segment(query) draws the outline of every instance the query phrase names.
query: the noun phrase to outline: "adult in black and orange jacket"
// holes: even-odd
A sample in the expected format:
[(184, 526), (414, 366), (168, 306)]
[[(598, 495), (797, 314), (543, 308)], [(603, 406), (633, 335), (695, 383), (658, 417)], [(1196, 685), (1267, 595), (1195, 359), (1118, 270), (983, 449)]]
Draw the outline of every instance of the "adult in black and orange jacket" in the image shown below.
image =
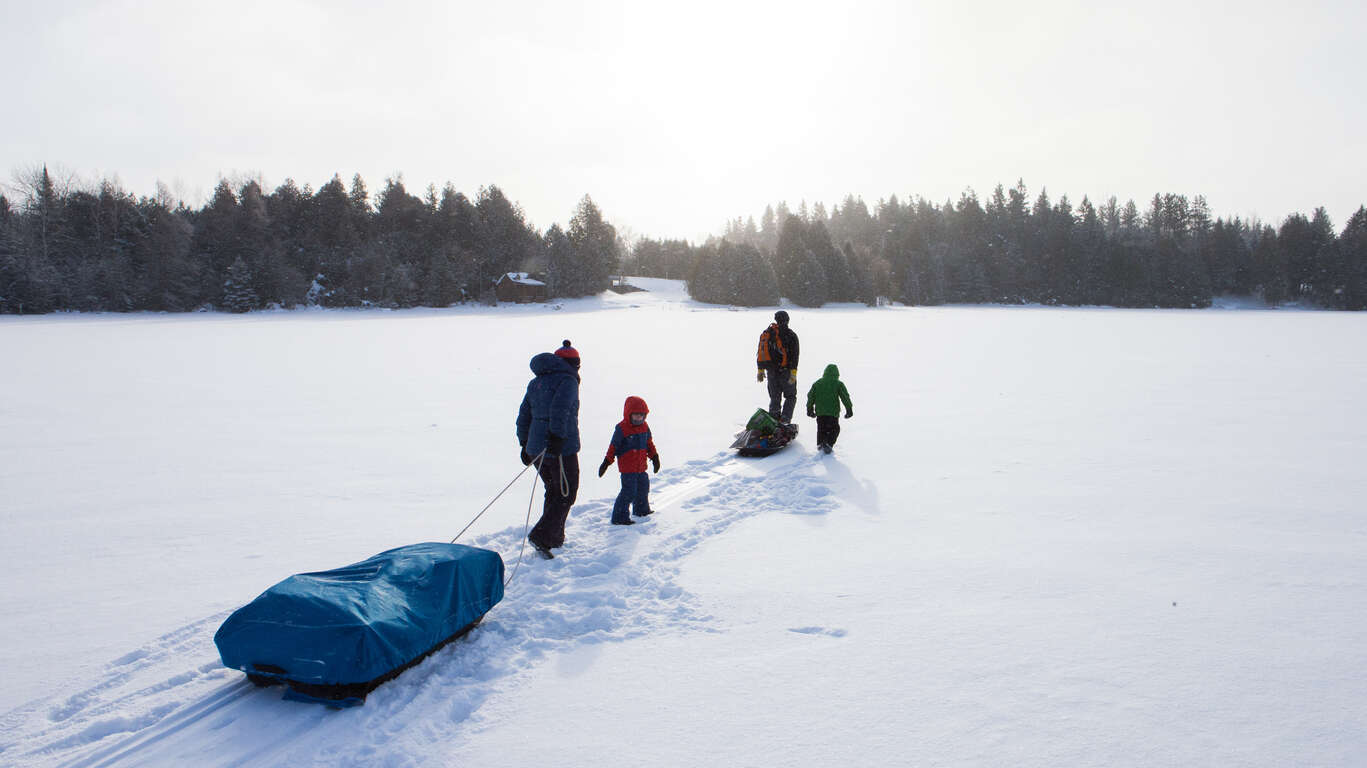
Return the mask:
[(797, 390), (797, 372), (799, 356), (799, 342), (797, 334), (788, 327), (789, 316), (786, 311), (780, 310), (773, 315), (775, 322), (763, 331), (760, 337), (757, 353), (757, 381), (768, 381), (768, 391), (770, 399), (769, 412), (774, 418), (784, 423), (790, 423), (795, 407)]

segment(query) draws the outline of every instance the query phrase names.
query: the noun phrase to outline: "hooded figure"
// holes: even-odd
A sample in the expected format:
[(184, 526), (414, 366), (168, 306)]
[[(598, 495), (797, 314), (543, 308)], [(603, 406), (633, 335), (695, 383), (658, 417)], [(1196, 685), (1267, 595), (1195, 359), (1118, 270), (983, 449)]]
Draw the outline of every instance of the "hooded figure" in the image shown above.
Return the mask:
[(543, 514), (528, 536), (529, 542), (546, 556), (550, 549), (563, 546), (565, 521), (577, 495), (579, 472), (577, 453), (580, 447), (578, 423), (579, 399), (579, 355), (566, 339), (556, 353), (541, 353), (531, 358), (530, 367), (536, 377), (528, 384), (516, 423), (516, 432), (521, 448), (521, 460), (525, 465), (537, 460), (537, 469), (545, 487)]
[(647, 459), (652, 464), (654, 473), (659, 471), (660, 462), (646, 418), (649, 410), (645, 401), (636, 395), (625, 399), (623, 410), (624, 419), (616, 425), (604, 459), (599, 468), (598, 474), (601, 478), (615, 458), (621, 475), (621, 489), (613, 507), (611, 521), (615, 525), (634, 525), (628, 514), (629, 507), (632, 515), (643, 517), (651, 514), (648, 497), (649, 477), (646, 473)]
[(824, 370), (822, 377), (812, 385), (807, 396), (807, 416), (816, 418), (818, 426), (817, 435), (818, 449), (825, 453), (830, 453), (840, 433), (839, 416), (842, 402), (845, 409), (845, 418), (852, 418), (852, 403), (845, 384), (840, 380), (838, 367), (834, 364), (829, 364)]

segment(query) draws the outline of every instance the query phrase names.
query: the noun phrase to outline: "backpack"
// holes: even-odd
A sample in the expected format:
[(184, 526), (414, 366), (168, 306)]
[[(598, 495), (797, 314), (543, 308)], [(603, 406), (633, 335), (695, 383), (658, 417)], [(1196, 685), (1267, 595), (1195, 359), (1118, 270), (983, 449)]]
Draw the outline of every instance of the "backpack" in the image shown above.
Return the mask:
[(763, 331), (760, 337), (757, 356), (757, 365), (762, 368), (766, 367), (785, 368), (787, 364), (787, 352), (782, 343), (777, 323), (773, 323)]

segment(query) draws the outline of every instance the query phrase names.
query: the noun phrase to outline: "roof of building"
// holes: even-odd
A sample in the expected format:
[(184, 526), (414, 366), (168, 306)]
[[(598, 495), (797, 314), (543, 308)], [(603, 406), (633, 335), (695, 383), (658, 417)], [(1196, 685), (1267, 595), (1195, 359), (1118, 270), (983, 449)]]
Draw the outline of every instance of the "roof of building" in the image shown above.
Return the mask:
[(545, 286), (544, 282), (531, 278), (527, 272), (509, 272), (500, 277), (495, 284), (500, 284), (505, 280), (524, 285), (539, 286)]

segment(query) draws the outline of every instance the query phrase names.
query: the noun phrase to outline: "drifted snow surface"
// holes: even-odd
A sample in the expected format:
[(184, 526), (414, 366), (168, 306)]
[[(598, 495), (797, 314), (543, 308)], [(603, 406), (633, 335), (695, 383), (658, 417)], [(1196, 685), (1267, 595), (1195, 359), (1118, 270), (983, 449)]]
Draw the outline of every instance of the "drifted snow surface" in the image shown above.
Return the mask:
[[(856, 403), (833, 457), (815, 454), (813, 422), (805, 419), (797, 444), (767, 459), (741, 459), (722, 449), (764, 395), (752, 372), (753, 344), (773, 309), (733, 310), (689, 303), (676, 282), (640, 281), (651, 292), (534, 306), (395, 312), (307, 312), (225, 316), (77, 316), (0, 319), (0, 357), (8, 368), (0, 408), (0, 554), (10, 576), (0, 598), (0, 765), (683, 765), (1343, 766), (1367, 763), (1367, 478), (1366, 315), (1275, 311), (1143, 311), (1024, 308), (789, 308), (802, 341), (801, 390), (827, 362), (838, 363)], [(513, 577), (505, 598), (475, 630), (343, 712), (287, 701), (219, 665), (211, 636), (228, 613), (289, 573), (339, 566), (404, 543), (449, 539), (520, 471), (511, 427), (533, 355), (570, 337), (584, 356), (582, 486), (559, 558), (546, 562), (520, 548), (533, 480), (524, 474), (461, 541), (500, 551)], [(665, 468), (651, 479), (655, 516), (629, 529), (606, 524), (618, 480), (593, 473), (627, 394), (645, 396)]]

